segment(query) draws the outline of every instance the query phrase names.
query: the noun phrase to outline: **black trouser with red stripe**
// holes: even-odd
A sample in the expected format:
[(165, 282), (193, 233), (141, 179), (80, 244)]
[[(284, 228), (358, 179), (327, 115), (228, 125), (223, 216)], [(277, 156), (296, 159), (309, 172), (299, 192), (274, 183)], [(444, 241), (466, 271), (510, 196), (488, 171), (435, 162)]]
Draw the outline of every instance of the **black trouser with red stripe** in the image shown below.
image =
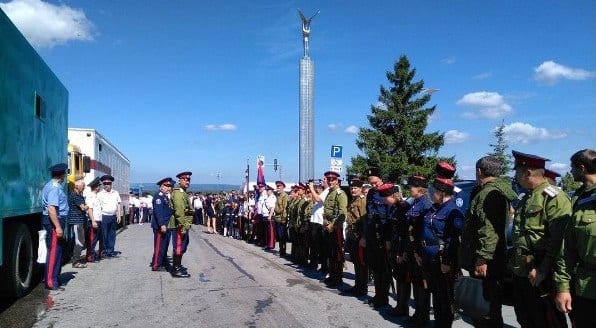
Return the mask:
[[(60, 286), (58, 275), (60, 274), (61, 266), (62, 250), (64, 246), (64, 238), (58, 238), (56, 232), (55, 228), (48, 216), (43, 216), (43, 226), (46, 232), (46, 236), (45, 241), (47, 250), (45, 268), (45, 284), (46, 288), (56, 288)], [(61, 227), (65, 227), (66, 219), (65, 217), (60, 217), (59, 219)]]
[[(96, 221), (97, 228), (93, 228), (91, 221), (88, 225), (86, 240), (87, 244), (86, 257), (87, 262), (92, 262), (96, 261), (100, 259), (100, 255), (103, 250), (103, 246), (101, 225), (101, 221)], [(99, 248), (97, 252), (95, 250), (96, 246), (99, 241)]]
[(171, 236), (171, 231), (166, 229), (166, 232), (162, 232), (159, 228), (157, 229), (153, 229), (154, 235), (154, 250), (151, 265), (153, 270), (157, 270), (160, 266), (161, 267), (165, 266), (167, 257), (167, 250), (168, 246)]
[(365, 261), (364, 248), (359, 246), (359, 239), (355, 236), (351, 236), (348, 234), (346, 245), (350, 254), (350, 258), (353, 262), (355, 274), (355, 288), (359, 292), (367, 292), (368, 288), (368, 268)]
[(329, 267), (328, 269), (331, 281), (339, 282), (342, 280), (343, 270), (344, 257), (343, 244), (344, 244), (343, 237), (343, 232), (341, 228), (335, 228), (330, 232), (325, 229), (325, 237), (327, 241), (327, 248), (330, 250), (329, 255)]

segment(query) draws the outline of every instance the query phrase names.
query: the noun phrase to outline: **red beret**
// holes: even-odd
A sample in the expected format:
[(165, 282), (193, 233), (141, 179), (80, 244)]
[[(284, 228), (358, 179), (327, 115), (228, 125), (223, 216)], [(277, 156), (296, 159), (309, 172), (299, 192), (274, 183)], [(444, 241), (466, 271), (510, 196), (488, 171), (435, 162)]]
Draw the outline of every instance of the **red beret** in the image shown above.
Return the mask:
[(386, 183), (382, 185), (377, 189), (381, 197), (387, 197), (393, 195), (395, 191), (394, 190), (394, 185), (391, 183)]
[(447, 162), (441, 161), (443, 162), (438, 162), (435, 169), (438, 177), (446, 178), (449, 179), (453, 178), (454, 175), (456, 170), (454, 166)]

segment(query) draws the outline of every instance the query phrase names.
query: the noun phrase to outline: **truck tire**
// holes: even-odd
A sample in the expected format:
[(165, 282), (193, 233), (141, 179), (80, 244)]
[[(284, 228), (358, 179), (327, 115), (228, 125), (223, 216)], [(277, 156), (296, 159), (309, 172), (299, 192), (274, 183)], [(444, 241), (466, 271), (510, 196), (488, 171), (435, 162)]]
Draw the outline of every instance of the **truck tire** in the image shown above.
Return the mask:
[(34, 253), (32, 239), (29, 231), (24, 224), (18, 224), (12, 228), (14, 237), (9, 241), (6, 256), (6, 282), (9, 294), (15, 298), (19, 298), (25, 295), (30, 291), (32, 287), (34, 264)]

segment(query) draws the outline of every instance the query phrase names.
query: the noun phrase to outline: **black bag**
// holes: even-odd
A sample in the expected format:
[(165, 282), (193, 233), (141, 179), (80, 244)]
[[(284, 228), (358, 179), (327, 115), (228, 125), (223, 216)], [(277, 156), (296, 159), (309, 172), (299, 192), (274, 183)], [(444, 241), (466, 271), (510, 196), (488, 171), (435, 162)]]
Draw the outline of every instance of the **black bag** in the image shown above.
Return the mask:
[(455, 303), (456, 307), (462, 310), (466, 314), (473, 318), (478, 319), (486, 318), (489, 314), (490, 308), (490, 303), (483, 297), (483, 280), (478, 279), (467, 276), (460, 276), (455, 283)]

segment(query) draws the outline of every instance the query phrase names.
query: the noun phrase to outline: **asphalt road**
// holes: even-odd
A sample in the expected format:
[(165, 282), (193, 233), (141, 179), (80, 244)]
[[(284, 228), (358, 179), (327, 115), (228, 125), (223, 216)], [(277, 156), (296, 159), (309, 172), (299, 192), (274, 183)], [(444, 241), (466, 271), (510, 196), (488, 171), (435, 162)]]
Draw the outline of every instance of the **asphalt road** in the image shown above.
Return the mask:
[[(193, 276), (188, 279), (174, 279), (166, 272), (152, 272), (149, 267), (152, 249), (152, 232), (148, 226), (132, 225), (118, 235), (116, 247), (123, 254), (118, 258), (95, 263), (84, 269), (72, 269), (70, 265), (63, 266), (61, 279), (66, 280), (65, 291), (42, 292), (39, 288), (23, 302), (17, 302), (3, 312), (0, 317), (11, 317), (15, 326), (54, 327), (307, 327), (390, 327), (401, 326), (402, 320), (385, 315), (388, 308), (377, 311), (363, 303), (366, 299), (339, 295), (339, 290), (326, 288), (316, 271), (302, 269), (279, 257), (276, 252), (264, 252), (261, 248), (234, 239), (203, 233), (203, 227), (196, 227), (191, 231), (189, 249), (182, 262)], [(503, 311), (506, 325), (517, 326), (512, 308), (506, 305)], [(344, 274), (344, 290), (353, 284), (353, 268), (349, 265)], [(461, 318), (454, 322), (454, 327), (469, 327), (468, 323)], [(29, 321), (20, 320), (11, 313), (28, 313)], [(24, 310), (21, 303), (27, 304), (32, 310)], [(369, 295), (374, 295), (374, 288), (369, 286)]]

